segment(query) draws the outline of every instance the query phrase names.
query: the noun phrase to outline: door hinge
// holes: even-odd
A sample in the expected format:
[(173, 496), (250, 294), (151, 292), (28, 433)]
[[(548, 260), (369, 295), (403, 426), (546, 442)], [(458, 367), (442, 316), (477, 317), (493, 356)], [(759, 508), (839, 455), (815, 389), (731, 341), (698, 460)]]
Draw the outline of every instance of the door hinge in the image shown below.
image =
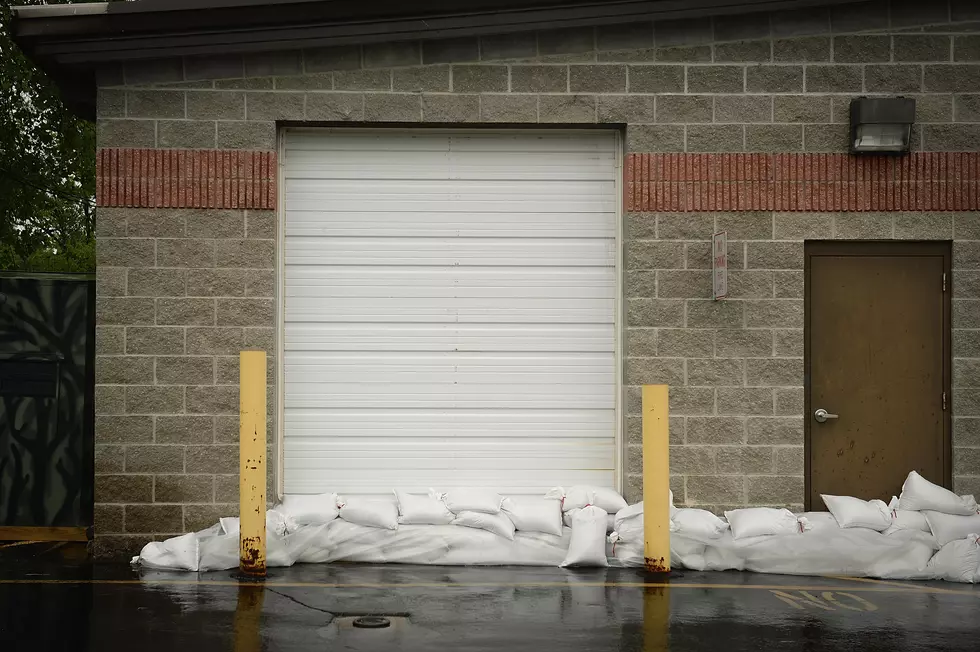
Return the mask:
[(947, 396), (946, 392), (942, 392), (942, 409), (945, 411), (947, 408)]
[(942, 275), (942, 291), (946, 293), (947, 287), (947, 274), (944, 272)]

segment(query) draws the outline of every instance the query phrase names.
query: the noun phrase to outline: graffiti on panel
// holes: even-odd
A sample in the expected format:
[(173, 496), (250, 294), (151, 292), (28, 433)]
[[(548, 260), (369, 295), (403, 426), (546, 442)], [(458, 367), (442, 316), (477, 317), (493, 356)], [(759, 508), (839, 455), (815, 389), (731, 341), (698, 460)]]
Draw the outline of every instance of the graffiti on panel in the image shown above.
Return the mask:
[(0, 276), (0, 526), (86, 526), (91, 524), (93, 495), (93, 434), (94, 342), (93, 282), (87, 277), (8, 277)]

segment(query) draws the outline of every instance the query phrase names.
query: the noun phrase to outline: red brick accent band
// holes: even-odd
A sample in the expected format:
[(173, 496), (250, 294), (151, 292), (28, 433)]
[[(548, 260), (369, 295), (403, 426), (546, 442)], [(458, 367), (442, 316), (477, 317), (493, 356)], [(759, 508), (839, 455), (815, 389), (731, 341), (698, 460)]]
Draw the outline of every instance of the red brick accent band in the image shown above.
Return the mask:
[(276, 205), (276, 153), (267, 151), (127, 149), (99, 149), (97, 153), (97, 205), (105, 207), (252, 209), (274, 209)]
[(913, 153), (904, 157), (854, 156), (843, 154), (737, 154), (669, 154), (639, 153), (627, 154), (625, 164), (625, 207), (627, 211), (661, 211), (665, 212), (774, 210), (779, 211), (919, 211), (976, 210), (980, 207), (980, 153), (968, 152)]

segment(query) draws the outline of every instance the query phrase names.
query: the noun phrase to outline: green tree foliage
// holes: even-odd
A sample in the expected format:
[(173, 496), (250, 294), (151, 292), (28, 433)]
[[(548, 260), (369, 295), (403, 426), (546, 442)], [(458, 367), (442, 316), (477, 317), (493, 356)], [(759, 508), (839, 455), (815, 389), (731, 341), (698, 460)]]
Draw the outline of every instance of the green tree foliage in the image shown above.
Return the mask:
[(10, 6), (33, 4), (68, 4), (65, 0), (0, 0), (0, 270), (71, 272), (93, 272), (95, 268), (95, 209), (95, 138), (94, 125), (71, 114), (62, 104), (55, 86), (17, 47), (12, 39)]

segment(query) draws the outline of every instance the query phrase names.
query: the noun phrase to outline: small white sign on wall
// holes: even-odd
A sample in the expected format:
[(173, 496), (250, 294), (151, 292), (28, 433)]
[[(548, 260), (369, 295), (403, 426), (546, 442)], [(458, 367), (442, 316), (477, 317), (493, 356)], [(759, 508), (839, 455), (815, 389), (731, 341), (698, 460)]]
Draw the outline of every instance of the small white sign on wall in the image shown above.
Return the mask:
[(728, 275), (727, 252), (727, 232), (714, 233), (712, 239), (712, 269), (713, 299), (718, 300), (726, 297), (728, 293)]

